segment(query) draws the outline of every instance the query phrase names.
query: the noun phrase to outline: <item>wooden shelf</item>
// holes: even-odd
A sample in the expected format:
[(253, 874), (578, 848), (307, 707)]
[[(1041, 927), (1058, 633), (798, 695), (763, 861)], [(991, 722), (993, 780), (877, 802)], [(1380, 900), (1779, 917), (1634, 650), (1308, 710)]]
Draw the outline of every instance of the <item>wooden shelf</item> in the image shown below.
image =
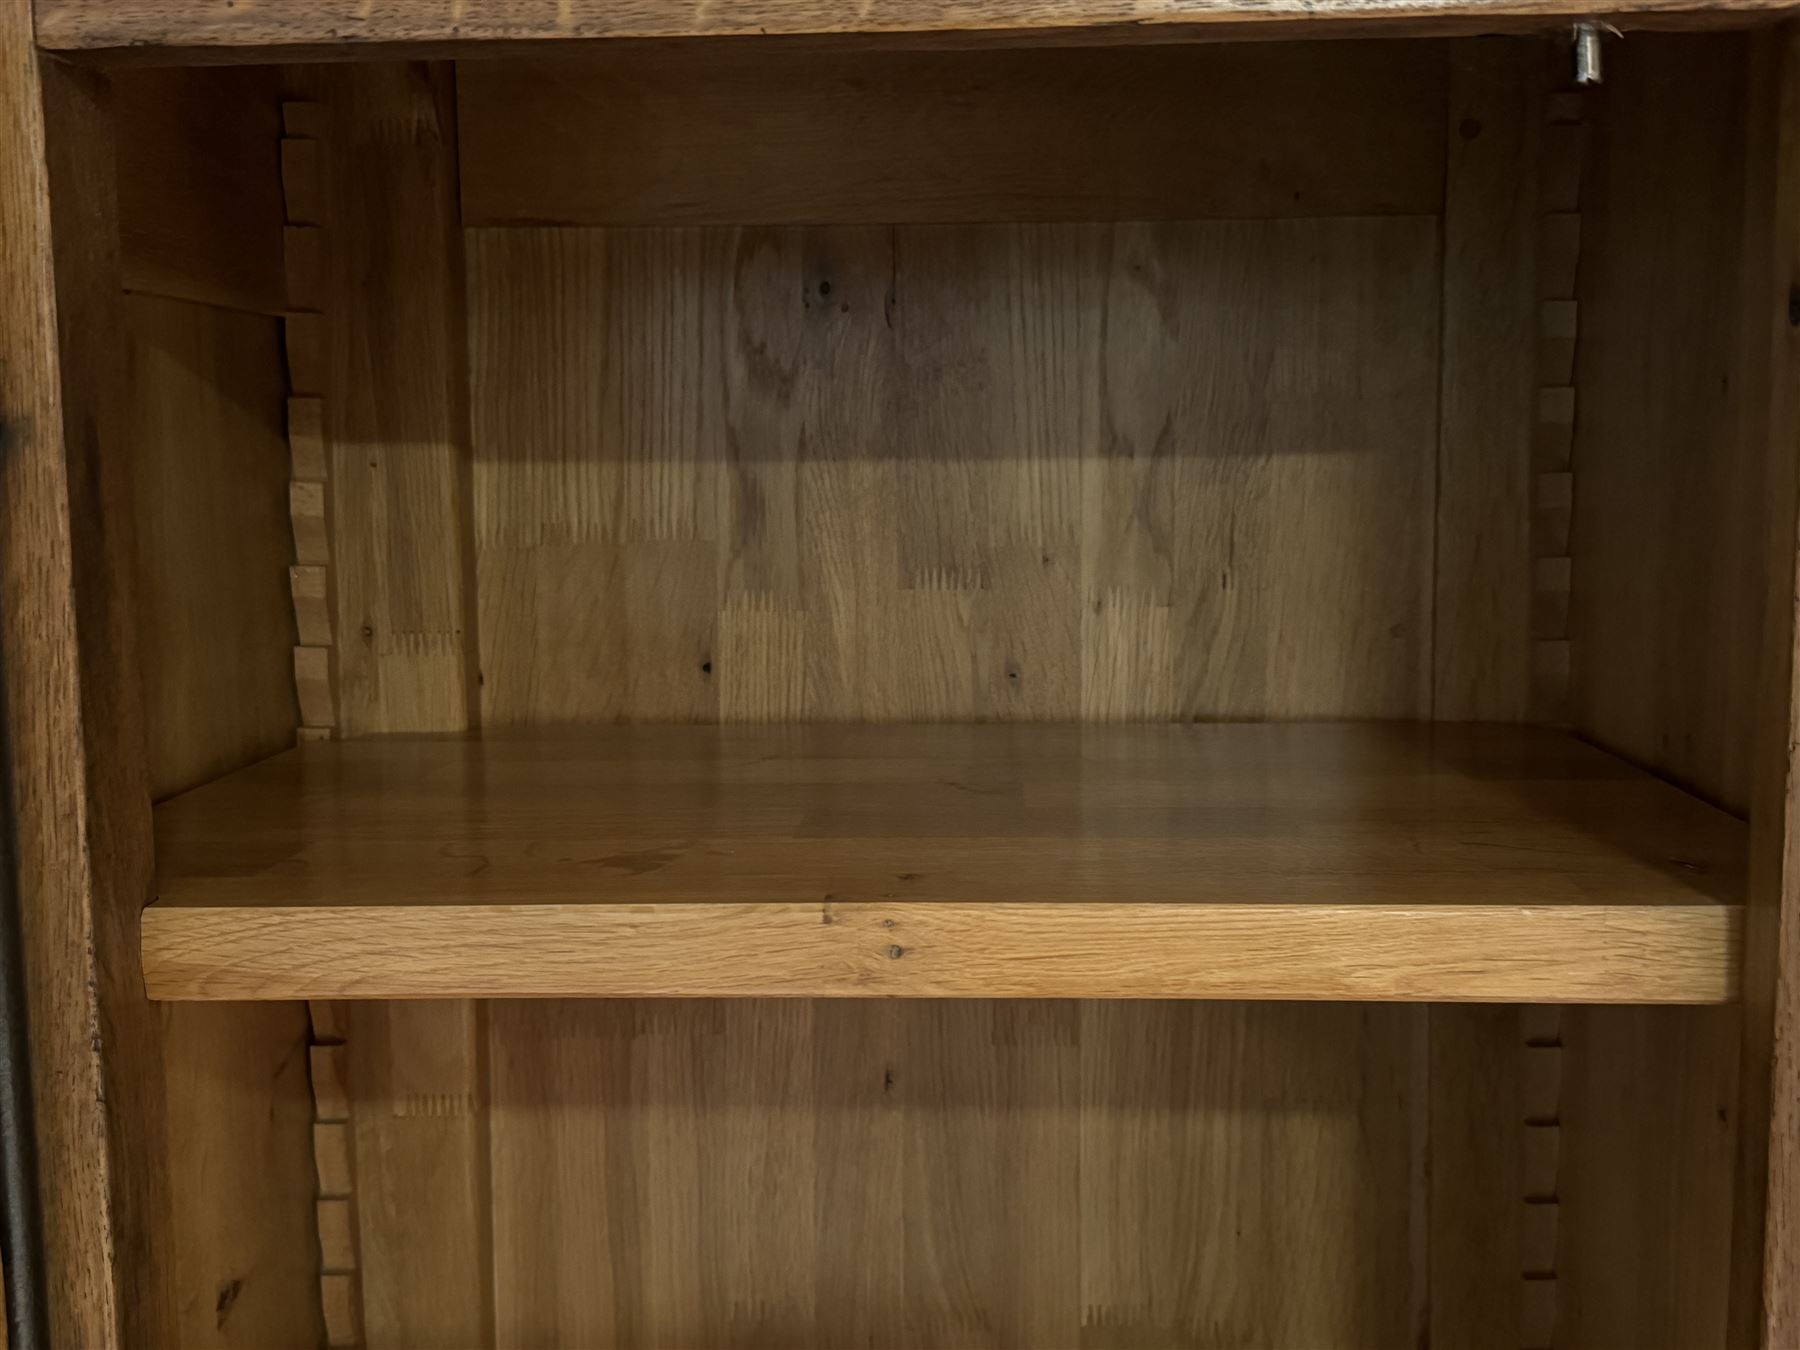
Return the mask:
[(156, 811), (160, 896), (142, 919), (148, 993), (159, 1000), (554, 995), (1160, 997), (1683, 1002), (1724, 1001), (1736, 992), (1745, 841), (1740, 822), (1573, 738), (1533, 729), (1378, 724), (1259, 725), (654, 728), (470, 738), (385, 738), (303, 746), (166, 803)]

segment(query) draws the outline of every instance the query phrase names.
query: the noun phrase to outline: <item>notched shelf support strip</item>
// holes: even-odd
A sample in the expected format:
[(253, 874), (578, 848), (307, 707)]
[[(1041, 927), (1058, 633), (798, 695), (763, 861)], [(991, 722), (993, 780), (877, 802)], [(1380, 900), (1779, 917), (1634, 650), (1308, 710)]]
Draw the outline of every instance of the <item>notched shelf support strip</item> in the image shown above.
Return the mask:
[(1561, 1152), (1560, 1117), (1562, 1082), (1562, 1008), (1555, 1006), (1526, 1006), (1521, 1009), (1522, 1058), (1520, 1077), (1523, 1212), (1521, 1226), (1522, 1303), (1520, 1325), (1522, 1350), (1549, 1350), (1555, 1343), (1558, 1283), (1559, 1180)]
[[(284, 254), (288, 380), (287, 426), (292, 468), (289, 497), (295, 552), (290, 578), (297, 637), (293, 660), (301, 742), (332, 739), (337, 723), (329, 456), (324, 417), (325, 367), (323, 308), (326, 285), (323, 162), (326, 105), (309, 101), (284, 102), (280, 161), (285, 205)], [(345, 1013), (341, 1004), (312, 1000), (310, 1070), (314, 1104), (313, 1146), (317, 1180), (316, 1221), (320, 1260), (320, 1298), (329, 1347), (356, 1347), (362, 1344), (361, 1301), (353, 1178), (353, 1145), (346, 1078)]]
[(320, 1288), (327, 1343), (330, 1347), (357, 1347), (362, 1344), (360, 1282), (357, 1249), (353, 1153), (347, 1080), (346, 1015), (343, 1005), (326, 1001), (309, 1002), (312, 1031), (310, 1066), (314, 1104), (313, 1144), (317, 1177), (317, 1224), (320, 1252)]
[(1571, 671), (1569, 616), (1572, 580), (1570, 542), (1574, 493), (1573, 452), (1577, 406), (1574, 376), (1579, 314), (1576, 288), (1581, 236), (1580, 191), (1586, 137), (1580, 92), (1559, 91), (1548, 96), (1541, 154), (1537, 395), (1532, 452), (1533, 507), (1531, 529), (1533, 591), (1532, 600), (1531, 710), (1534, 722), (1563, 726), (1568, 721)]
[(336, 663), (332, 609), (330, 477), (324, 425), (324, 326), (322, 312), (326, 268), (322, 148), (325, 105), (313, 102), (284, 103), (281, 165), (286, 215), (284, 251), (287, 312), (285, 328), (289, 383), (288, 432), (292, 464), (289, 502), (296, 553), (290, 576), (298, 642), (294, 652), (294, 673), (300, 716), (299, 741), (330, 739), (337, 724)]
[[(1545, 108), (1540, 174), (1541, 225), (1538, 254), (1537, 402), (1533, 441), (1532, 594), (1532, 714), (1536, 721), (1562, 725), (1570, 719), (1571, 665), (1569, 630), (1572, 572), (1571, 539), (1577, 399), (1575, 376), (1579, 323), (1578, 285), (1581, 233), (1581, 191), (1586, 148), (1584, 93), (1568, 85), (1569, 71), (1558, 68)], [(1550, 1350), (1557, 1343), (1563, 1010), (1558, 1006), (1522, 1006), (1520, 1084), (1522, 1181), (1520, 1338), (1522, 1350)]]

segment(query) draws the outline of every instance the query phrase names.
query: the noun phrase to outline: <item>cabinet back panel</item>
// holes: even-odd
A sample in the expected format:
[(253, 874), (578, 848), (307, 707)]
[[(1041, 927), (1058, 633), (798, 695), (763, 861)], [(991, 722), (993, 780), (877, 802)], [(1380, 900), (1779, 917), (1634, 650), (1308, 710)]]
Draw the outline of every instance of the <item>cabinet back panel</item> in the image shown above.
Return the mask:
[(1407, 1343), (1408, 1085), (1404, 1031), (1411, 1009), (1091, 1003), (734, 1003), (529, 1002), (491, 1006), (497, 1343), (648, 1346), (839, 1345), (915, 1347), (1403, 1344)]
[(1429, 716), (1438, 249), (1434, 220), (1362, 218), (1288, 222), (899, 228), (471, 231), (469, 242), (476, 570), (479, 577), (483, 716), (486, 725), (614, 721)]
[(308, 71), (303, 87), (317, 102), (326, 133), (316, 222), (322, 229), (318, 360), (296, 362), (292, 328), (288, 345), (293, 393), (321, 397), (324, 435), (329, 448), (337, 727), (343, 735), (460, 729), (470, 724), (472, 611), (467, 574), (467, 426), (460, 231), (456, 226), (454, 117), (448, 70), (438, 66), (377, 64)]
[(1443, 46), (1433, 42), (1362, 42), (995, 52), (834, 52), (772, 44), (680, 44), (594, 51), (571, 58), (466, 63), (459, 68), (464, 222), (468, 225), (789, 224), (1213, 218), (1434, 212), (1441, 207), (1444, 177)]

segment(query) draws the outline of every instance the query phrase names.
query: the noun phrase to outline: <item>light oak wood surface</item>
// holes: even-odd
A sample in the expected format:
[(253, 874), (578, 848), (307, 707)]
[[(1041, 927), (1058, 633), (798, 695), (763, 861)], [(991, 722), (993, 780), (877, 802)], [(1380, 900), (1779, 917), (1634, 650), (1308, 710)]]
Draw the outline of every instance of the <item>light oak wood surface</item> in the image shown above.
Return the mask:
[[(292, 547), (286, 516), (287, 450), (281, 434), (284, 398), (279, 322), (267, 313), (281, 308), (275, 71), (136, 71), (115, 82), (119, 128), (119, 228), (126, 262), (123, 341), (130, 355), (126, 428), (111, 452), (129, 462), (136, 548), (132, 581), (150, 792), (165, 797), (291, 746), (294, 734), (293, 623), (281, 604)], [(321, 1334), (304, 1005), (279, 1002), (256, 1005), (164, 1005), (156, 1012), (167, 1101), (166, 1212), (156, 1216), (152, 1240), (163, 1254), (176, 1325), (170, 1343), (194, 1349), (317, 1347)]]
[[(1501, 41), (1442, 50), (1474, 69), (1449, 105), (1427, 44), (1138, 54), (1147, 89), (1082, 83), (1133, 62), (1084, 52), (976, 58), (699, 48), (460, 66), (466, 207), (496, 218), (469, 235), (483, 709), (491, 724), (539, 725), (627, 718), (1309, 716), (1517, 716), (1523, 655), (1497, 631), (1529, 598), (1520, 558), (1526, 522), (1509, 516), (1532, 408), (1508, 342), (1530, 342), (1530, 299), (1494, 293), (1530, 271), (1534, 46)], [(1289, 1004), (1087, 1004), (1082, 1016), (982, 1002), (719, 1005), (668, 999), (631, 1010), (567, 1004), (489, 1022), (497, 1340), (632, 1345), (778, 1343), (905, 1345), (1401, 1344), (1427, 1326), (1448, 1345), (1517, 1347), (1518, 1122), (1510, 1089), (1518, 1017), (1511, 1009), (1330, 1007), (1307, 1021), (1308, 1050), (1362, 1066), (1355, 1085), (1372, 1108), (1351, 1160), (1336, 1125), (1270, 1118), (1289, 1087)], [(1187, 120), (1178, 152), (1199, 169), (1223, 128), (1257, 125), (1258, 167), (1245, 181), (1136, 175), (1124, 135), (1116, 188), (1084, 190), (1056, 166), (1121, 133), (1109, 111), (1204, 104), (1217, 120)], [(494, 189), (501, 177), (544, 219), (693, 224), (723, 207), (749, 219), (998, 218), (1004, 225), (684, 230), (530, 228)], [(778, 1177), (828, 1208), (768, 1206), (756, 1181), (720, 1200), (733, 1232), (686, 1220), (696, 1170)], [(1019, 1054), (1041, 1036), (1077, 1042), (1082, 1063), (1119, 1066), (1084, 1085), (1078, 1139), (1025, 1104), (1061, 1101), (1075, 1053)], [(954, 1120), (915, 1126), (881, 1075), (915, 1064), (956, 1101)], [(961, 104), (1025, 113), (1003, 126), (945, 129), (956, 111), (886, 100), (901, 69)], [(1277, 222), (1084, 225), (1071, 217), (1167, 212), (1173, 202), (1211, 215), (1261, 205)], [(743, 1080), (822, 1074), (823, 1096), (716, 1097), (717, 1061)], [(949, 1184), (869, 1172), (867, 1158), (917, 1134)], [(769, 144), (756, 130), (806, 108), (851, 125)], [(1281, 1148), (1280, 1194), (1232, 1162)], [(752, 103), (752, 117), (707, 118), (715, 84)], [(1440, 257), (1436, 218), (1449, 176), (1456, 255)], [(1287, 73), (1276, 108), (1234, 76)], [(559, 176), (541, 150), (548, 139), (590, 168)], [(1093, 1180), (1079, 1208), (1055, 1199), (1070, 1171)], [(1028, 1139), (1035, 1163), (1021, 1192), (1006, 1165)], [(1333, 219), (1409, 204), (1417, 219)], [(1440, 428), (1426, 413), (1441, 390), (1458, 415)], [(1096, 117), (1059, 123), (1065, 98)], [(1270, 642), (1269, 613), (1298, 639)], [(1289, 1222), (1316, 1235), (1283, 1247)]]
[[(1535, 176), (1526, 89), (1473, 81), (1453, 108), (1434, 70), (1383, 83), (1431, 50), (1359, 44), (1149, 57), (1147, 91), (1080, 84), (1123, 63), (1081, 53), (979, 64), (877, 53), (590, 52), (557, 64), (459, 66), (466, 169), (485, 175), (510, 153), (519, 192), (545, 210), (690, 224), (722, 199), (753, 219), (797, 200), (814, 221), (874, 212), (994, 215), (1006, 224), (752, 229), (473, 228), (469, 235), (483, 712), (492, 727), (666, 719), (1431, 716), (1433, 701), (1491, 718), (1516, 715), (1516, 653), (1479, 631), (1526, 598), (1500, 496), (1528, 466), (1494, 462), (1532, 414), (1496, 368), (1519, 310), (1486, 290), (1530, 271), (1535, 230), (1494, 226), (1527, 213), (1515, 175)], [(496, 1343), (945, 1345), (1401, 1344), (1419, 1337), (1516, 1350), (1518, 1196), (1509, 1009), (1204, 1003), (1032, 1004), (961, 1001), (657, 1001), (492, 1006), (487, 1032)], [(1206, 105), (1263, 151), (1248, 182), (1140, 178), (1059, 201), (1055, 157), (1086, 154), (1117, 125), (1057, 123), (1061, 96), (1095, 110)], [(805, 107), (866, 119), (897, 68), (932, 73), (935, 94), (1030, 114), (1007, 125), (955, 129), (935, 106), (848, 127), (930, 188), (902, 198), (827, 131), (750, 150), (745, 131)], [(1439, 347), (1441, 203), (1446, 172), (1457, 179), (1459, 305)], [(1081, 224), (1081, 202), (1094, 214), (1264, 205), (1279, 221)], [(515, 110), (605, 176), (559, 178), (529, 137), (503, 124)], [(1443, 433), (1431, 415), (1451, 355), (1474, 389)], [(1484, 71), (1531, 69), (1534, 44), (1463, 53)], [(710, 78), (755, 101), (749, 117), (707, 120)], [(1231, 75), (1289, 70), (1276, 107)], [(1224, 142), (1202, 121), (1183, 129), (1184, 164)], [(413, 1156), (368, 1150), (364, 1170), (416, 1170)], [(615, 102), (583, 88), (583, 69), (617, 76)], [(558, 117), (620, 144), (569, 143)], [(1193, 90), (1165, 72), (1204, 67), (1217, 81)], [(1312, 1097), (1322, 1063), (1355, 1069)], [(1417, 217), (1342, 218), (1407, 203)], [(376, 1032), (387, 1004), (349, 1005)], [(803, 65), (822, 89), (782, 86)], [(862, 103), (838, 84), (874, 81)]]
[(1406, 1061), (1414, 1009), (1377, 1005), (1033, 1001), (530, 1000), (489, 1005), (497, 1343), (548, 1346), (866, 1346), (889, 1350), (998, 1350), (1029, 1345), (1098, 1347), (1398, 1345), (1408, 1342), (1409, 1120), (1424, 1096)]
[[(323, 298), (348, 307), (318, 348), (363, 406), (335, 419), (330, 453), (365, 472), (357, 581), (335, 604), (340, 638), (368, 644), (357, 730), (460, 726), (466, 713), (529, 728), (635, 717), (1312, 715), (1511, 716), (1518, 703), (1519, 542), (1515, 345), (1530, 256), (1530, 110), (1467, 78), (1432, 113), (1434, 144), (1450, 134), (1445, 217), (1221, 226), (1121, 227), (1119, 257), (1093, 263), (1080, 226), (907, 229), (898, 254), (883, 231), (478, 230), (470, 236), (477, 372), (474, 529), (451, 479), (469, 465), (453, 429), (456, 302), (436, 290), (458, 261), (439, 230), (451, 147), (403, 80), (358, 109), (351, 125), (399, 130), (338, 141), (369, 211)], [(368, 1343), (1061, 1345), (1294, 1344), (1518, 1345), (1519, 1187), (1545, 1160), (1517, 1156), (1523, 1084), (1510, 1008), (805, 999), (351, 1003), (340, 1087), (356, 1172)], [(1570, 1326), (1594, 1340), (1624, 1308), (1633, 1333), (1714, 1326), (1720, 1149), (1700, 1126), (1729, 1067), (1729, 1006), (1637, 1022), (1626, 1008), (1572, 1069), (1587, 1185), (1566, 1189)], [(847, 955), (821, 954), (794, 979), (839, 981), (863, 959), (885, 980), (994, 932), (984, 913), (939, 939), (896, 944), (877, 909), (836, 914)], [(545, 183), (549, 155), (519, 174), (542, 197), (673, 221), (707, 202), (653, 194), (690, 165), (632, 181)], [(737, 939), (689, 904), (680, 943), (729, 970), (761, 960), (762, 927)], [(441, 911), (426, 903), (384, 928), (439, 985)], [(734, 127), (698, 154), (750, 214), (781, 208), (767, 183), (717, 151)], [(1349, 904), (1324, 946), (1408, 949), (1420, 922), (1398, 915), (1389, 939)], [(551, 919), (551, 960), (592, 966), (620, 935), (567, 937), (583, 906)], [(835, 179), (816, 185), (817, 211), (854, 211), (880, 196)], [(357, 271), (415, 239), (392, 290), (358, 288)], [(951, 183), (943, 199), (1008, 206), (1002, 183)], [(1293, 647), (1261, 642), (1257, 611), (1307, 636)], [(1164, 187), (1222, 203), (1240, 186), (1185, 182)], [(1079, 312), (1099, 292), (1111, 307), (1103, 342)], [(648, 114), (615, 106), (593, 124), (644, 130)], [(793, 945), (818, 943), (820, 908), (802, 906)], [(460, 551), (482, 624), (454, 602)], [(354, 1289), (334, 1281), (327, 1303), (355, 1326)], [(1260, 379), (1284, 388), (1281, 410), (1242, 394)], [(1033, 978), (1021, 961), (955, 979)], [(893, 260), (905, 263), (897, 312), (884, 305)], [(530, 138), (464, 126), (521, 155)], [(1391, 106), (1345, 104), (1341, 116), (1379, 121)], [(857, 317), (815, 304), (822, 279)], [(304, 961), (275, 916), (268, 941)], [(573, 74), (542, 101), (565, 110)]]
[(1428, 717), (1431, 697), (1438, 225), (1426, 217), (1278, 221), (743, 229), (482, 229), (469, 231), (473, 516), (480, 612), (482, 718), (488, 727), (617, 721)]
[(161, 998), (575, 995), (1236, 996), (1711, 1001), (1732, 993), (1743, 828), (1730, 818), (1579, 743), (1536, 730), (1323, 724), (1119, 727), (629, 728), (587, 735), (384, 739), (303, 747), (166, 804), (159, 811), (159, 902), (145, 915), (144, 972)]

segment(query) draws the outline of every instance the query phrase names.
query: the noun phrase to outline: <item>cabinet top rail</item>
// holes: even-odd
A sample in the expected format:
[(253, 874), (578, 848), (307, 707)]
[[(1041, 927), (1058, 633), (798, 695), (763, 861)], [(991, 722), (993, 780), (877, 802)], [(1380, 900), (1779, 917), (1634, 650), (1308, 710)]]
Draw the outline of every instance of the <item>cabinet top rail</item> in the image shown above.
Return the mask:
[(911, 36), (936, 43), (1133, 42), (1294, 35), (1356, 23), (1395, 33), (1441, 33), (1533, 29), (1594, 17), (1621, 27), (1726, 25), (1795, 11), (1795, 0), (1634, 0), (1599, 13), (1573, 0), (855, 0), (394, 0), (36, 0), (37, 39), (45, 49), (149, 58), (174, 53), (191, 60), (267, 60), (271, 53), (348, 54), (371, 46), (393, 54), (452, 54), (485, 44), (528, 44), (572, 40), (750, 36)]

